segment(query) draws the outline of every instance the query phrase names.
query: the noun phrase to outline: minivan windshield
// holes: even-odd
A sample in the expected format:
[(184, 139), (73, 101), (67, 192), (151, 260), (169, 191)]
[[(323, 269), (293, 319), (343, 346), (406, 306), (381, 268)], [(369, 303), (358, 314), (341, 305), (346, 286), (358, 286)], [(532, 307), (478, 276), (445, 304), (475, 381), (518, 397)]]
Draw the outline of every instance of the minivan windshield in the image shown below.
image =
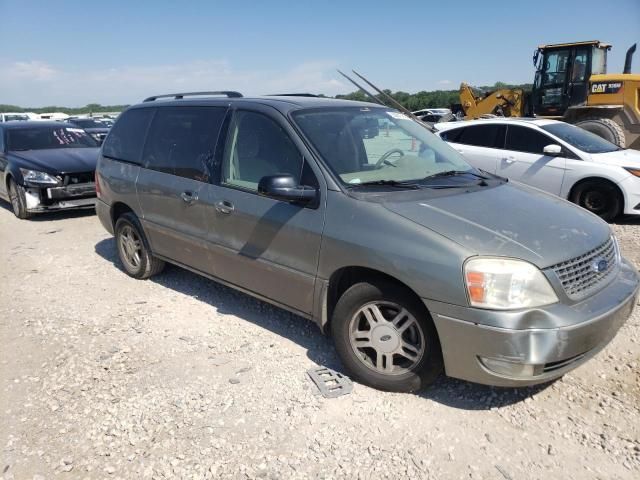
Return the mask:
[(295, 122), (328, 164), (344, 183), (353, 185), (377, 182), (399, 182), (418, 181), (445, 172), (470, 172), (474, 169), (464, 160), (462, 156), (442, 140), (409, 117), (396, 111), (373, 107), (338, 107), (295, 111), (293, 118)]
[(97, 143), (83, 130), (79, 128), (59, 126), (52, 127), (48, 126), (36, 126), (38, 127), (18, 128), (8, 129), (7, 134), (7, 145), (9, 151), (39, 150), (44, 149), (71, 148), (81, 148), (98, 147)]
[(621, 150), (618, 146), (596, 135), (581, 128), (565, 123), (559, 122), (546, 125), (541, 125), (542, 129), (554, 135), (573, 146), (582, 151), (591, 154), (604, 153)]

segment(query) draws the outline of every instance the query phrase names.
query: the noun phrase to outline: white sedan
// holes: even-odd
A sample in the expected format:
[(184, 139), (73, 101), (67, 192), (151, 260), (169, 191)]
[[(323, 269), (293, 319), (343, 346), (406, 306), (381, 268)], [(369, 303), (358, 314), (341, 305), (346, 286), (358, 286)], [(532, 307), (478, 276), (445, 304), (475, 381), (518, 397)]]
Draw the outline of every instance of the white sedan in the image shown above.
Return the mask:
[(513, 119), (497, 118), (461, 122), (437, 123), (438, 135), (453, 146), (476, 168), (542, 189), (578, 204), (608, 221), (612, 220), (620, 214), (640, 215), (640, 151), (620, 148), (597, 136), (580, 128), (560, 121), (541, 119)]

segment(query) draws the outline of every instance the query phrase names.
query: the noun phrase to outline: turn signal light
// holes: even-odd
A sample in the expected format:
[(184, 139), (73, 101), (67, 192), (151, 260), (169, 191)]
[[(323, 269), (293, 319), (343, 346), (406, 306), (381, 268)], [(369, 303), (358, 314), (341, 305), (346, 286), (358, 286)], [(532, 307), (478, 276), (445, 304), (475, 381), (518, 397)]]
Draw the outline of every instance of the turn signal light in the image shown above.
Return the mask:
[(466, 273), (467, 286), (470, 298), (473, 302), (484, 302), (485, 298), (485, 275), (481, 272), (470, 271)]
[(628, 172), (637, 177), (640, 177), (640, 169), (638, 168), (624, 167)]

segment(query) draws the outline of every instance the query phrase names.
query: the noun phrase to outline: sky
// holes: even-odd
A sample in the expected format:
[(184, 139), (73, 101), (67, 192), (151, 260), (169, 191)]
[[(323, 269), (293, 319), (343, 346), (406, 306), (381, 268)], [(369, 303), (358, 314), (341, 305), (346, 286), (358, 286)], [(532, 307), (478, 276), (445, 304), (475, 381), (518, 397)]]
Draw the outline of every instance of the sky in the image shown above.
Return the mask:
[[(414, 93), (421, 90), (457, 89), (462, 80), (474, 85), (491, 85), (498, 81), (517, 84), (533, 81), (532, 53), (539, 44), (597, 39), (614, 45), (609, 54), (609, 72), (621, 72), (627, 47), (640, 40), (640, 0), (414, 1), (259, 1), (63, 0), (0, 0), (0, 103), (36, 107), (49, 105), (82, 106), (89, 103), (130, 104), (154, 94), (206, 90), (237, 90), (247, 95), (293, 92), (322, 93), (328, 95), (351, 92), (355, 89), (335, 71), (355, 69), (383, 88)], [(635, 57), (633, 72), (640, 72), (640, 49)]]

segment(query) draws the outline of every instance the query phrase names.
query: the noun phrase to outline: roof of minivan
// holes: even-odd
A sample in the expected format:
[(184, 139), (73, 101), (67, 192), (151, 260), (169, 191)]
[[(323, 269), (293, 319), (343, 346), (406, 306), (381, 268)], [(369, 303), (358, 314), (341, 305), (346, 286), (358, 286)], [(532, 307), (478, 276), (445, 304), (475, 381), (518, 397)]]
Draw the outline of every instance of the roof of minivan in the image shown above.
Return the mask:
[(319, 97), (287, 96), (265, 96), (233, 98), (219, 97), (203, 97), (193, 97), (176, 100), (172, 99), (166, 100), (158, 100), (139, 103), (132, 106), (132, 108), (160, 106), (199, 105), (199, 106), (208, 105), (255, 103), (271, 106), (285, 113), (289, 111), (304, 108), (345, 107), (387, 108), (374, 103)]
[(533, 124), (541, 126), (560, 122), (552, 119), (518, 117), (510, 117), (506, 118), (492, 118), (468, 120), (453, 122), (444, 122), (433, 124), (439, 130), (447, 130), (453, 128), (465, 126), (471, 124), (471, 122), (480, 123), (487, 123), (491, 124), (494, 123), (503, 124), (507, 123), (514, 124)]

